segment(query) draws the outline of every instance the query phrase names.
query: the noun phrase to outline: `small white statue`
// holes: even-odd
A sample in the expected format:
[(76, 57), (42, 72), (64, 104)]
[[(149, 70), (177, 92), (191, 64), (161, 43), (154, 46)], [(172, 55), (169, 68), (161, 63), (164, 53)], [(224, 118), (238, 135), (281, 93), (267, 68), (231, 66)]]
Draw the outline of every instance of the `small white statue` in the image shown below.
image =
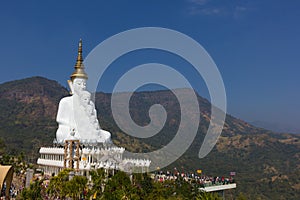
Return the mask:
[(81, 98), (82, 106), (83, 106), (86, 113), (90, 120), (90, 123), (98, 130), (100, 129), (97, 117), (97, 115), (94, 103), (91, 100), (91, 94), (87, 91), (82, 91)]

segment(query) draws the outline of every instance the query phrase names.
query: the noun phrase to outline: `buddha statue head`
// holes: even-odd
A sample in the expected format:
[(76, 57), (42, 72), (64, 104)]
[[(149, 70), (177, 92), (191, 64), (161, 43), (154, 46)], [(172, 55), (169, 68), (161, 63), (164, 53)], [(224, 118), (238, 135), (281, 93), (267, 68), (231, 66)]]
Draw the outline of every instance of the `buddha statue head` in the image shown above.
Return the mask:
[(74, 94), (78, 94), (78, 95), (82, 93), (84, 91), (86, 91), (86, 79), (80, 78), (75, 78), (72, 83), (73, 91)]

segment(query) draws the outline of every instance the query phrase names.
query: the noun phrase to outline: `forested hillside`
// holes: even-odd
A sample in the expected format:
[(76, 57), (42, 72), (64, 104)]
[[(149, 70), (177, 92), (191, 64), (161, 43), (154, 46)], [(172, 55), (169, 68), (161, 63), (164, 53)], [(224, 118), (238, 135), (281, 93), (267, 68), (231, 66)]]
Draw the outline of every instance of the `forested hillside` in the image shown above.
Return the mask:
[[(225, 126), (216, 146), (210, 154), (202, 159), (198, 159), (198, 153), (209, 124), (211, 104), (207, 100), (199, 96), (198, 99), (201, 112), (201, 120), (196, 138), (187, 152), (167, 169), (171, 170), (175, 167), (186, 172), (193, 172), (198, 169), (202, 169), (203, 173), (212, 176), (228, 176), (230, 171), (235, 171), (238, 188), (230, 193), (234, 195), (242, 192), (252, 199), (258, 198), (265, 199), (300, 199), (300, 135), (288, 134), (279, 134), (255, 127), (243, 121), (227, 115)], [(68, 91), (56, 82), (40, 77), (35, 77), (6, 83), (0, 85), (0, 136), (2, 143), (0, 139), (0, 154), (18, 154), (24, 151), (27, 161), (35, 163), (38, 155), (38, 151), (41, 146), (51, 146), (57, 126), (55, 119), (59, 100), (63, 97), (68, 95)], [(140, 139), (131, 137), (119, 130), (112, 117), (110, 106), (111, 94), (97, 93), (96, 98), (96, 105), (101, 128), (111, 131), (113, 141), (116, 145), (125, 147), (129, 150), (135, 152), (145, 152), (160, 148), (170, 142), (176, 133), (180, 119), (180, 108), (175, 96), (169, 91), (156, 91), (152, 92), (139, 92), (134, 94), (130, 101), (130, 113), (136, 124), (145, 125), (149, 122), (148, 112), (151, 105), (159, 103), (164, 106), (168, 114), (166, 124), (159, 134), (147, 139)]]

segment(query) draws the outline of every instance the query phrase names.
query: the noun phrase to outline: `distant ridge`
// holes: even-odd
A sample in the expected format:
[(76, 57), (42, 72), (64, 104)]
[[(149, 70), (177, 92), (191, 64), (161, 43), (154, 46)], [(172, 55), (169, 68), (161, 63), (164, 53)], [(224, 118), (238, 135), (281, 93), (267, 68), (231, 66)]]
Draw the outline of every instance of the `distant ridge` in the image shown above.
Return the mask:
[(249, 123), (252, 124), (255, 126), (270, 130), (279, 133), (289, 133), (300, 134), (300, 128), (293, 127), (292, 125), (277, 123), (268, 122), (264, 121), (254, 121)]
[[(243, 192), (251, 199), (300, 199), (300, 187), (299, 183), (300, 175), (300, 135), (290, 134), (279, 134), (257, 127), (228, 115), (222, 134), (217, 144), (211, 153), (203, 159), (198, 159), (198, 153), (210, 121), (210, 102), (199, 96), (198, 99), (201, 112), (201, 120), (198, 133), (193, 143), (187, 152), (177, 161), (167, 168), (172, 171), (175, 167), (186, 172), (193, 172), (197, 169), (202, 169), (203, 173), (209, 175), (228, 176), (230, 171), (235, 171), (238, 188), (231, 195), (236, 196), (239, 192)], [(55, 81), (40, 77), (34, 77), (0, 84), (0, 137), (4, 140), (7, 152), (14, 154), (24, 151), (27, 159), (35, 164), (38, 153), (38, 149), (42, 146), (51, 146), (54, 138), (57, 125), (55, 121), (58, 103), (61, 98), (68, 95), (68, 90)], [(133, 138), (121, 132), (116, 125), (112, 117), (110, 106), (111, 94), (101, 93), (96, 93), (96, 106), (101, 127), (108, 130), (112, 133), (112, 139), (116, 145), (123, 146), (134, 152), (145, 152), (160, 148), (171, 140), (176, 132), (180, 119), (179, 104), (171, 91), (162, 91), (140, 92), (134, 94), (130, 101), (130, 110), (132, 118), (137, 124), (145, 125), (149, 122), (148, 111), (151, 105), (158, 103), (164, 106), (168, 114), (167, 122), (160, 133), (148, 139), (141, 139)]]

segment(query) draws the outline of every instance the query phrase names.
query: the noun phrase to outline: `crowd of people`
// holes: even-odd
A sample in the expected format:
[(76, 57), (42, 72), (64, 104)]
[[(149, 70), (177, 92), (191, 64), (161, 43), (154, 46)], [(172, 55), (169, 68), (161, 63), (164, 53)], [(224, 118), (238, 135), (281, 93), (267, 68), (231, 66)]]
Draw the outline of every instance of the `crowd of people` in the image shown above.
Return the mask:
[(223, 185), (228, 184), (235, 183), (234, 176), (227, 177), (221, 176), (210, 176), (204, 175), (201, 173), (188, 173), (180, 172), (176, 170), (173, 170), (175, 171), (171, 173), (170, 171), (162, 172), (164, 171), (158, 171), (153, 174), (153, 177), (155, 181), (163, 182), (167, 180), (177, 180), (178, 178), (182, 178), (182, 179), (191, 183), (192, 182), (199, 184), (202, 187), (214, 186), (219, 185)]
[[(24, 187), (22, 186), (19, 188), (12, 183), (10, 188), (9, 193), (10, 199), (15, 199), (19, 193), (19, 192), (23, 190)], [(5, 182), (1, 191), (0, 199), (3, 200), (1, 199), (5, 199), (6, 184)]]

